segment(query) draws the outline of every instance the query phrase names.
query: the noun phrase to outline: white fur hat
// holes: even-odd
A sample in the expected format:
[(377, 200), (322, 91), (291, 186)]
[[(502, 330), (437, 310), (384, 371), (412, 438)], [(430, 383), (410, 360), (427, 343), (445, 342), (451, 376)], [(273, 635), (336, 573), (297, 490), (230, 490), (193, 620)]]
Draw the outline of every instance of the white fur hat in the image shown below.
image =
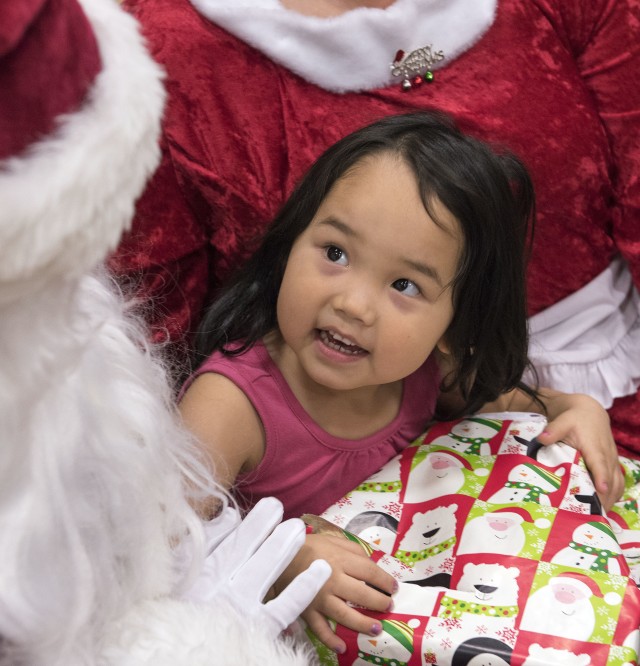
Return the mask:
[(115, 245), (132, 218), (135, 201), (159, 159), (158, 136), (164, 97), (161, 71), (146, 52), (135, 21), (117, 6), (116, 0), (26, 0), (16, 3), (4, 3), (0, 15), (0, 231), (0, 305), (25, 296), (53, 279), (80, 275), (100, 262)]

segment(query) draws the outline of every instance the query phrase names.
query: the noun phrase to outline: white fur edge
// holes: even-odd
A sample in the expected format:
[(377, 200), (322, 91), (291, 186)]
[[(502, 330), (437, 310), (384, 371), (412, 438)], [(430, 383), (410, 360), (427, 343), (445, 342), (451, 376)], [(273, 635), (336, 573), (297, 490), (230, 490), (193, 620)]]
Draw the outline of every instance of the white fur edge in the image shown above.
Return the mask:
[(213, 607), (166, 599), (159, 599), (143, 602), (110, 628), (106, 635), (98, 661), (101, 666), (145, 666), (150, 663), (156, 666), (210, 666), (217, 663), (226, 666), (308, 666), (317, 662), (309, 643), (277, 640), (253, 618), (241, 615), (231, 604), (223, 600)]
[(433, 70), (444, 67), (475, 44), (494, 23), (498, 0), (397, 0), (385, 10), (361, 7), (332, 18), (319, 18), (288, 10), (277, 0), (190, 0), (198, 12), (306, 80), (327, 90), (339, 93), (373, 89), (401, 82), (391, 75), (390, 64), (399, 48), (407, 52), (429, 45), (436, 51), (443, 50), (445, 59), (434, 65)]
[(102, 58), (102, 70), (96, 78), (89, 97), (81, 109), (62, 118), (58, 130), (20, 155), (0, 162), (0, 301), (24, 290), (24, 281), (29, 280), (39, 283), (61, 275), (78, 275), (97, 264), (114, 247), (133, 216), (134, 203), (159, 160), (158, 138), (164, 99), (161, 70), (147, 53), (134, 19), (123, 11), (114, 0), (79, 0), (94, 29)]

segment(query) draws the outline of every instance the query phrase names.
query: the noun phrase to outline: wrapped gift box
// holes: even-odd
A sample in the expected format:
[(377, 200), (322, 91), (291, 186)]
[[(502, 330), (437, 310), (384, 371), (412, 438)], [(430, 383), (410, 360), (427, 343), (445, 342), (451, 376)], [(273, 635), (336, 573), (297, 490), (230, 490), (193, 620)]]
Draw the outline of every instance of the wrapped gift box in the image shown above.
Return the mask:
[[(640, 595), (634, 575), (640, 561), (640, 537), (637, 508), (640, 467), (635, 461), (622, 460), (628, 486), (623, 500), (605, 517), (579, 452), (563, 443), (543, 448), (534, 440), (546, 423), (540, 415), (507, 413), (472, 417), (436, 425), (383, 468), (322, 514), (346, 537), (361, 544), (371, 558), (400, 581), (392, 613), (365, 612), (382, 622), (383, 632), (376, 638), (336, 626), (336, 632), (347, 642), (347, 652), (339, 657), (317, 645), (323, 664), (401, 666), (472, 666), (637, 665), (640, 635)], [(322, 531), (322, 523), (306, 517), (316, 530)]]

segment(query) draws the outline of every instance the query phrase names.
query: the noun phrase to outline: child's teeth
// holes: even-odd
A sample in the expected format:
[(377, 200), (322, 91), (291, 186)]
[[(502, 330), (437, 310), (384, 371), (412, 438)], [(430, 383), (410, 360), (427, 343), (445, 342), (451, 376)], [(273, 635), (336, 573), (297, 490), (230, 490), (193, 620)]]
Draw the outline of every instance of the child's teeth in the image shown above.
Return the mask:
[(321, 337), (323, 341), (327, 346), (347, 354), (357, 354), (362, 353), (362, 350), (354, 343), (340, 335), (324, 330), (321, 333)]
[(333, 332), (332, 337), (337, 340), (345, 343), (345, 344), (353, 346), (353, 343), (349, 340), (348, 339), (341, 336), (338, 334), (334, 333)]

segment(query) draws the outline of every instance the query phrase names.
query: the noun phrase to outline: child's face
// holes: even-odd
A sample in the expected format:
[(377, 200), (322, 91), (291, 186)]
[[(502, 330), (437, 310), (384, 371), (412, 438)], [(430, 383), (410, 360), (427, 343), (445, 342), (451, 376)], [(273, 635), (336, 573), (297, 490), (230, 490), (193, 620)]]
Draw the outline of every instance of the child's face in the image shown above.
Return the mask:
[(413, 172), (395, 155), (383, 154), (367, 158), (336, 182), (307, 229), (298, 237), (291, 250), (278, 298), (277, 315), (283, 342), (280, 358), (291, 370), (320, 385), (335, 390), (347, 390), (396, 382), (418, 369), (442, 339), (453, 317), (451, 288), (447, 286), (454, 277), (462, 247), (462, 233), (455, 218), (437, 201), (434, 206), (442, 226), (436, 225), (424, 208)]

